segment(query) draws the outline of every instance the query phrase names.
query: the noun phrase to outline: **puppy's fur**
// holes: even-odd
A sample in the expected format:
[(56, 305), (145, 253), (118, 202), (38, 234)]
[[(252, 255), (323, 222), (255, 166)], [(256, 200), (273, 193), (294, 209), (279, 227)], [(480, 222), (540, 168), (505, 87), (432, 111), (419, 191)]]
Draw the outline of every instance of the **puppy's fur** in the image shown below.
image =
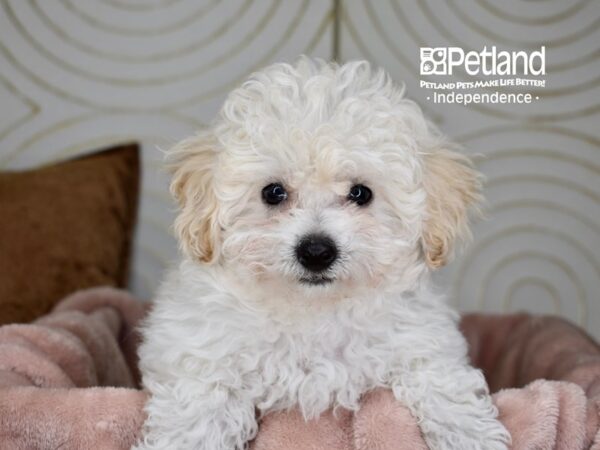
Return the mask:
[[(358, 408), (361, 394), (379, 387), (390, 388), (419, 421), (424, 436), (431, 449), (505, 449), (510, 437), (497, 418), (482, 374), (468, 365), (466, 343), (457, 327), (457, 316), (430, 287), (429, 272), (449, 261), (456, 241), (468, 234), (467, 210), (479, 197), (479, 178), (469, 162), (424, 117), (416, 104), (404, 98), (403, 89), (393, 83), (385, 71), (372, 69), (366, 61), (340, 65), (302, 58), (293, 65), (275, 64), (255, 74), (230, 94), (213, 126), (178, 144), (169, 154), (173, 172), (171, 191), (182, 207), (174, 225), (185, 257), (165, 281), (143, 329), (144, 340), (140, 352), (144, 386), (150, 393), (144, 437), (137, 449), (241, 450), (257, 433), (257, 415), (298, 406), (306, 418), (314, 418), (330, 407)], [(322, 283), (303, 282), (312, 276), (299, 261), (295, 250), (303, 237), (316, 233), (330, 237), (338, 249), (336, 261), (318, 275)], [(263, 187), (278, 182), (287, 190), (287, 198), (278, 205), (267, 205), (261, 195)], [(371, 188), (373, 201), (361, 206), (349, 200), (348, 193), (357, 183)]]

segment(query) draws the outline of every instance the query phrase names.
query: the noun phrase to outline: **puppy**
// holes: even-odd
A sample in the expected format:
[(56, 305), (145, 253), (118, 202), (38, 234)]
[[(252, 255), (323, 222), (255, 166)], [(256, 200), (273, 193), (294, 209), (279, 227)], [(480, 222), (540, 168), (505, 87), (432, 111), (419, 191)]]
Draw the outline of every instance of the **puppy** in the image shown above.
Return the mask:
[(171, 191), (181, 207), (174, 227), (184, 254), (179, 266), (168, 276), (143, 327), (143, 343), (140, 349), (143, 383), (151, 396), (146, 406), (147, 420), (139, 449), (233, 450), (246, 448), (257, 432), (257, 416), (297, 407), (308, 420), (330, 408), (358, 409), (361, 395), (376, 388), (389, 388), (417, 419), (430, 449), (503, 450), (511, 438), (498, 420), (482, 373), (468, 365), (466, 342), (457, 327), (457, 316), (432, 289), (428, 274), (448, 261), (456, 241), (468, 233), (467, 210), (479, 197), (479, 178), (469, 162), (424, 118), (422, 112), (385, 73), (362, 61), (341, 65), (301, 58), (294, 65), (276, 64), (256, 73), (230, 94), (213, 126), (173, 147), (169, 156), (173, 172)]

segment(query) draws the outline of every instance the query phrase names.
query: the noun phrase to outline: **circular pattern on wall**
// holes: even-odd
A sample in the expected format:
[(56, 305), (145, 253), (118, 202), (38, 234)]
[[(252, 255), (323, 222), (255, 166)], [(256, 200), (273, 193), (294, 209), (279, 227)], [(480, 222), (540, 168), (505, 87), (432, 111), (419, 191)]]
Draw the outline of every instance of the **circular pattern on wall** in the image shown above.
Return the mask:
[[(593, 1), (574, 0), (562, 2), (546, 2), (543, 6), (515, 0), (502, 5), (484, 0), (477, 0), (440, 2), (433, 0), (414, 2), (403, 2), (399, 0), (386, 0), (377, 3), (365, 2), (347, 5), (344, 12), (345, 51), (353, 57), (360, 55), (381, 64), (408, 85), (410, 95), (419, 99), (426, 110), (447, 111), (453, 109), (440, 105), (433, 105), (425, 98), (428, 92), (419, 88), (419, 47), (451, 46), (478, 51), (494, 45), (503, 50), (538, 50), (543, 44), (546, 48), (546, 88), (524, 88), (514, 87), (490, 88), (486, 91), (515, 92), (528, 92), (543, 99), (529, 105), (471, 104), (468, 109), (495, 119), (524, 119), (538, 121), (558, 121), (573, 118), (588, 117), (599, 112), (600, 108), (596, 100), (600, 95), (600, 76), (598, 71), (590, 70), (600, 57), (600, 7)], [(457, 71), (453, 81), (474, 81), (478, 79)]]
[[(525, 309), (541, 313), (562, 314), (583, 325), (600, 327), (600, 304), (596, 301), (600, 286), (600, 165), (597, 160), (597, 139), (592, 136), (557, 128), (507, 126), (482, 131), (474, 135), (464, 137), (466, 144), (476, 148), (487, 145), (484, 155), (478, 158), (478, 167), (487, 174), (485, 193), (487, 200), (486, 219), (475, 224), (475, 242), (448, 272), (454, 286), (453, 298), (462, 309), (481, 309), (505, 312)], [(542, 148), (535, 146), (541, 141), (553, 143)]]
[[(465, 0), (404, 2), (397, 0), (373, 2), (340, 2), (340, 59), (367, 58), (388, 68), (395, 78), (406, 81), (409, 95), (419, 100), (428, 114), (449, 134), (465, 144), (470, 155), (483, 154), (477, 164), (487, 177), (488, 219), (475, 223), (475, 241), (468, 251), (443, 273), (452, 285), (455, 300), (461, 308), (509, 311), (524, 309), (540, 312), (557, 312), (585, 325), (600, 337), (599, 309), (600, 213), (598, 208), (600, 148), (597, 135), (600, 61), (600, 6), (593, 0), (567, 0), (556, 2)], [(159, 149), (168, 147), (212, 118), (224, 96), (247, 72), (274, 60), (289, 59), (301, 53), (330, 57), (333, 40), (333, 3), (304, 0), (227, 1), (203, 0), (0, 0), (0, 98), (11, 107), (0, 133), (0, 167), (18, 168), (41, 164), (124, 139), (140, 139), (144, 144), (144, 182), (135, 254), (134, 290), (149, 298), (176, 249), (169, 232), (173, 211)], [(547, 46), (547, 87), (539, 90), (540, 101), (530, 105), (433, 105), (419, 87), (419, 47), (453, 45), (479, 51), (486, 44), (514, 50), (534, 49), (542, 44)]]
[[(447, 133), (463, 144), (487, 179), (485, 194), (487, 200), (486, 219), (475, 221), (474, 241), (456, 261), (438, 275), (447, 286), (454, 301), (462, 310), (511, 311), (524, 310), (560, 314), (582, 324), (600, 337), (600, 208), (600, 143), (597, 126), (600, 109), (600, 4), (591, 0), (570, 0), (558, 2), (540, 2), (475, 0), (439, 2), (434, 0), (411, 2), (384, 0), (380, 2), (343, 2), (341, 43), (344, 59), (366, 58), (388, 69), (395, 79), (406, 82), (408, 96), (416, 99), (426, 112)], [(420, 47), (460, 47), (467, 51), (479, 51), (493, 45), (500, 50), (538, 50), (543, 44), (546, 48), (546, 86), (542, 88), (500, 88), (500, 92), (529, 92), (540, 97), (530, 105), (472, 104), (468, 106), (432, 103), (430, 90), (420, 88), (420, 80), (438, 81), (419, 76)], [(474, 81), (478, 79), (460, 71), (442, 81)]]
[(142, 143), (143, 181), (132, 269), (132, 289), (140, 296), (150, 299), (167, 266), (176, 258), (177, 248), (170, 230), (175, 208), (168, 193), (168, 176), (164, 171), (161, 152), (212, 119), (228, 91), (251, 71), (270, 62), (293, 59), (301, 53), (329, 58), (332, 44), (332, 5), (314, 1), (182, 0), (0, 0), (0, 98), (10, 109), (4, 117), (7, 125), (0, 128), (0, 168), (19, 169), (67, 158), (121, 141), (137, 140)]
[[(126, 111), (162, 110), (180, 108), (223, 96), (248, 72), (284, 55), (288, 57), (304, 52), (310, 53), (321, 40), (330, 21), (325, 9), (305, 0), (291, 3), (286, 9), (279, 0), (255, 2), (236, 0), (224, 2), (190, 0), (168, 3), (157, 9), (128, 9), (117, 3), (63, 0), (51, 1), (29, 0), (23, 1), (7, 0), (2, 3), (3, 12), (9, 20), (11, 37), (22, 49), (18, 52), (13, 51), (13, 46), (1, 46), (22, 72), (41, 87), (79, 104), (93, 108)], [(44, 77), (39, 76), (39, 67), (44, 67)]]

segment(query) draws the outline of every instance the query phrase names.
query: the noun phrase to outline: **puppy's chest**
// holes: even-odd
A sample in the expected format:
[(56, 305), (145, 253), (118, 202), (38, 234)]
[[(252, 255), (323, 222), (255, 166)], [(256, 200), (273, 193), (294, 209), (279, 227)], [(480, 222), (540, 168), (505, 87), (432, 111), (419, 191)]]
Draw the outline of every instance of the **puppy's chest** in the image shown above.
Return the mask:
[(351, 409), (356, 407), (358, 400), (363, 393), (376, 387), (385, 385), (389, 370), (389, 362), (392, 357), (392, 348), (389, 342), (349, 330), (335, 330), (328, 332), (321, 330), (311, 335), (283, 335), (265, 351), (258, 373), (265, 390), (258, 408), (265, 410), (278, 409), (298, 405), (307, 416), (318, 414), (335, 404)]

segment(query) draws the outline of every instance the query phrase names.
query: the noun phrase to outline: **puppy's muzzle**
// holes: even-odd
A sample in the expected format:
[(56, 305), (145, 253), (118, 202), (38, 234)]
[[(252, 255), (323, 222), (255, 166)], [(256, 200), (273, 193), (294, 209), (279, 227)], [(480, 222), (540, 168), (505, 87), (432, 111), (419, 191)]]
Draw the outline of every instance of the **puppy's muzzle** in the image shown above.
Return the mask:
[(330, 238), (324, 235), (311, 234), (306, 236), (301, 239), (296, 248), (296, 255), (297, 259), (304, 268), (312, 272), (321, 272), (327, 269), (334, 263), (338, 256), (338, 251), (334, 241)]

